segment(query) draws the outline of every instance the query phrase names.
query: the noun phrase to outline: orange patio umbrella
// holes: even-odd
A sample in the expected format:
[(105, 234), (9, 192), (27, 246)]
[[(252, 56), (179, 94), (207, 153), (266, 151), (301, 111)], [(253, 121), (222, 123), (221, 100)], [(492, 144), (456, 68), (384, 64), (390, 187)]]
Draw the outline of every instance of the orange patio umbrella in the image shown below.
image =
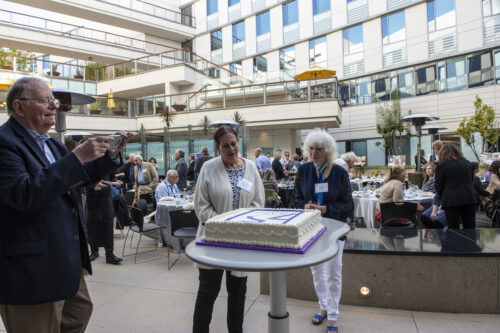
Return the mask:
[(318, 66), (315, 66), (311, 67), (306, 71), (302, 73), (295, 75), (295, 79), (298, 80), (302, 80), (319, 79), (332, 77), (336, 75), (336, 71), (334, 70), (323, 69), (322, 67)]
[(114, 103), (113, 92), (111, 88), (108, 95), (107, 107), (110, 109), (115, 107), (115, 101)]
[(13, 79), (9, 78), (5, 78), (5, 79), (0, 80), (0, 89), (6, 90), (9, 89), (11, 85), (15, 82)]

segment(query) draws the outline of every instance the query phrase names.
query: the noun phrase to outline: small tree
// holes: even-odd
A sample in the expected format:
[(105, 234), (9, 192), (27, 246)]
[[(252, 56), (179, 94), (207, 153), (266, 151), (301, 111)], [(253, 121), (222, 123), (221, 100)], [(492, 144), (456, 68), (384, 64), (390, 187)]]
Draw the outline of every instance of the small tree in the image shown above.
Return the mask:
[(379, 135), (381, 135), (384, 140), (383, 144), (385, 148), (392, 148), (393, 154), (396, 155), (402, 155), (403, 139), (411, 136), (411, 123), (402, 123), (401, 120), (402, 119), (400, 102), (399, 91), (395, 91), (392, 95), (392, 101), (391, 105), (383, 104), (385, 105), (378, 104), (376, 108), (376, 130)]
[(464, 118), (457, 129), (457, 133), (464, 139), (466, 145), (470, 147), (478, 162), (480, 161), (479, 153), (476, 147), (475, 133), (478, 132), (482, 139), (482, 151), (485, 152), (486, 143), (493, 144), (498, 140), (498, 133), (497, 131), (498, 123), (495, 119), (495, 112), (494, 108), (482, 103), (482, 99), (477, 96), (474, 105), (475, 113), (469, 119)]

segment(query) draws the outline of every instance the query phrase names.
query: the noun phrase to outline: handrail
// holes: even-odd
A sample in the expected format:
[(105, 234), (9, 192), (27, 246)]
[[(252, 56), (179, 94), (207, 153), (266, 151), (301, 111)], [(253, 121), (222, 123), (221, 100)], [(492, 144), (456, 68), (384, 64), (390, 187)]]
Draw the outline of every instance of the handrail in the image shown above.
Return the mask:
[[(0, 15), (0, 22), (15, 26), (24, 26), (37, 29), (38, 30), (60, 33), (72, 37), (83, 39), (94, 40), (132, 49), (141, 50), (144, 52), (149, 53), (146, 49), (146, 45), (150, 45), (170, 49), (173, 47), (157, 43), (150, 42), (131, 37), (125, 36), (83, 26), (79, 26), (72, 24), (26, 14), (2, 9), (0, 9), (0, 13), (6, 13), (10, 14), (10, 21), (2, 20)], [(42, 21), (43, 27), (40, 26), (24, 24), (13, 22), (12, 15), (17, 15)], [(93, 37), (83, 36), (77, 32), (82, 29), (87, 30), (91, 32), (95, 32), (103, 35), (104, 39), (95, 38)], [(70, 27), (67, 31), (59, 30), (52, 30), (47, 28), (48, 22)], [(130, 41), (129, 45), (126, 44), (108, 41), (107, 35), (108, 36), (125, 39)], [(142, 49), (134, 46), (134, 42), (144, 44)], [(74, 33), (76, 28), (76, 34)]]

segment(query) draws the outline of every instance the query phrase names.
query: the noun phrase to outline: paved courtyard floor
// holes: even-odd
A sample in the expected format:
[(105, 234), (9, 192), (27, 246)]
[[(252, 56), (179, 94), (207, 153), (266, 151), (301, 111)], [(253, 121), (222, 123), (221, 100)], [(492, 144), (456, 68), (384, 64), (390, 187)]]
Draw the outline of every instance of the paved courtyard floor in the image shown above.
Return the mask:
[[(198, 275), (197, 270), (186, 256), (182, 255), (180, 260), (169, 272), (167, 268), (167, 258), (140, 264), (133, 264), (133, 256), (124, 258), (123, 264), (118, 266), (106, 264), (102, 248), (101, 255), (93, 264), (95, 274), (86, 279), (94, 305), (94, 310), (87, 331), (99, 333), (110, 332), (130, 332), (149, 333), (156, 332), (189, 333), (192, 328), (192, 318), (198, 283)], [(500, 332), (500, 315), (456, 314), (409, 311), (341, 305), (339, 324), (340, 333), (376, 332), (391, 333), (432, 333), (461, 332), (496, 333)], [(267, 313), (269, 309), (269, 296), (259, 294), (259, 273), (251, 273), (249, 277), (244, 326), (244, 333), (267, 333)], [(320, 326), (313, 326), (310, 319), (317, 309), (317, 304), (313, 302), (288, 299), (287, 305), (290, 316), (290, 333), (326, 332), (326, 321)], [(227, 332), (225, 321), (227, 295), (223, 284), (220, 295), (215, 306), (211, 328), (214, 333)], [(123, 240), (120, 235), (115, 234), (115, 254), (121, 256)], [(142, 255), (142, 259), (166, 254), (166, 248), (161, 248), (158, 252)], [(153, 241), (145, 238), (144, 245), (153, 245)], [(6, 330), (0, 321), (0, 331)]]

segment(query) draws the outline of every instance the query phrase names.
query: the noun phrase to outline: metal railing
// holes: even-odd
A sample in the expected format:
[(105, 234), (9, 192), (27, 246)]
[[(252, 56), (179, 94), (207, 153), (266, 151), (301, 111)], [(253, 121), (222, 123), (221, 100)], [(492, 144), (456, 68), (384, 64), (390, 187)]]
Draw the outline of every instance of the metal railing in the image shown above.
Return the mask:
[(157, 5), (139, 0), (97, 0), (99, 1), (112, 4), (121, 7), (129, 9), (164, 19), (170, 21), (192, 27), (195, 27), (195, 17), (179, 12)]
[[(70, 113), (75, 114), (132, 117), (155, 115), (166, 106), (170, 109), (180, 113), (186, 112), (213, 111), (241, 107), (253, 107), (267, 105), (275, 105), (302, 102), (312, 102), (328, 100), (338, 100), (338, 83), (336, 78), (320, 80), (296, 81), (287, 81), (258, 84), (245, 85), (237, 87), (210, 89), (179, 94), (149, 96), (138, 99), (130, 99), (114, 98), (114, 108), (108, 107), (109, 97), (95, 96), (96, 102), (89, 105), (75, 106)], [(2, 97), (0, 93), (0, 107), (2, 104)]]
[(171, 50), (174, 48), (157, 43), (153, 43), (138, 39), (111, 33), (104, 31), (66, 23), (35, 16), (0, 9), (0, 24), (31, 29), (45, 33), (64, 37), (91, 41), (142, 52), (153, 54)]

